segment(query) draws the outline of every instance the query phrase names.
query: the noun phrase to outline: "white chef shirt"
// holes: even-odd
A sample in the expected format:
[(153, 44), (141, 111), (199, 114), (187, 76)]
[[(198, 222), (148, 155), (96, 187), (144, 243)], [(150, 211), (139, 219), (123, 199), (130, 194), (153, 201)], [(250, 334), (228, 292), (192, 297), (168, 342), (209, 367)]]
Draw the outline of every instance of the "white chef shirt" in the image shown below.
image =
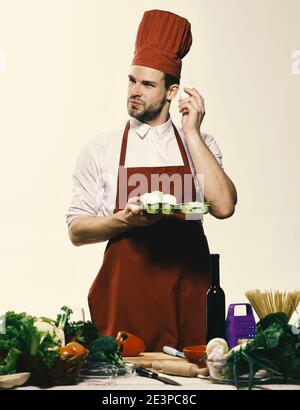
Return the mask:
[[(114, 211), (117, 188), (118, 169), (121, 146), (125, 124), (120, 130), (105, 134), (96, 134), (82, 150), (77, 161), (73, 175), (73, 194), (70, 205), (66, 214), (66, 222), (68, 226), (76, 217), (85, 216), (102, 216), (111, 215)], [(183, 165), (183, 162), (170, 117), (167, 122), (158, 126), (152, 127), (131, 117), (125, 161), (125, 167), (153, 167)], [(195, 169), (181, 128), (177, 128), (184, 145), (195, 182), (197, 201), (203, 202), (203, 197), (198, 179), (195, 175)], [(202, 138), (216, 158), (222, 167), (222, 154), (218, 145), (212, 136), (201, 132)]]

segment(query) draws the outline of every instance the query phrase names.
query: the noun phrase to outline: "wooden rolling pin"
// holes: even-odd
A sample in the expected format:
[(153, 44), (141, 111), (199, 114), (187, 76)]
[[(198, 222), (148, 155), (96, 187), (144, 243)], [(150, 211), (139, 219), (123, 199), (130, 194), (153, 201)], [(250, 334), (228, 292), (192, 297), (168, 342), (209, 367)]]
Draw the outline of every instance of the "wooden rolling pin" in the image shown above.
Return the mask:
[(209, 373), (207, 368), (203, 368), (201, 369), (195, 364), (185, 362), (170, 360), (163, 361), (152, 361), (152, 368), (166, 374), (179, 376), (190, 377), (197, 377), (198, 375), (207, 376)]

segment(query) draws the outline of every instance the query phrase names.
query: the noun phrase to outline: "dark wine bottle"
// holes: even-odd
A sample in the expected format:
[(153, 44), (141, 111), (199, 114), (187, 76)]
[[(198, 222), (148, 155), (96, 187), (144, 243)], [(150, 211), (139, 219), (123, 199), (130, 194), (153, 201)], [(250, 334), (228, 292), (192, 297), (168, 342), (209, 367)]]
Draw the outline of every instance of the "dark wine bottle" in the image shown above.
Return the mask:
[(219, 260), (220, 254), (210, 254), (210, 286), (206, 294), (206, 340), (207, 344), (211, 339), (218, 337), (225, 338), (225, 294), (222, 288), (220, 287)]

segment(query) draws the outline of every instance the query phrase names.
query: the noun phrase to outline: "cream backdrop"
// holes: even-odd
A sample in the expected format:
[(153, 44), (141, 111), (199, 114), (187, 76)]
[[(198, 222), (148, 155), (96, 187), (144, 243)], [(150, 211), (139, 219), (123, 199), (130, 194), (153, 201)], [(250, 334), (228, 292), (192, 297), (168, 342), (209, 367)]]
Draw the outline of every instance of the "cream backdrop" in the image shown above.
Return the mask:
[[(184, 60), (182, 85), (197, 87), (206, 100), (206, 114), (201, 130), (213, 135), (221, 146), (225, 170), (236, 184), (239, 200), (234, 216), (226, 220), (218, 220), (210, 216), (205, 217), (205, 228), (212, 253), (221, 253), (221, 279), (228, 303), (245, 301), (244, 291), (253, 288), (293, 289), (299, 285), (300, 220), (299, 215), (300, 83), (300, 0), (163, 0), (110, 0), (0, 0), (0, 71), (1, 211), (0, 215), (1, 257), (0, 308), (24, 310), (33, 314), (54, 316), (63, 304), (83, 306), (88, 313), (87, 298), (88, 290), (101, 264), (105, 243), (74, 248), (69, 240), (64, 215), (71, 197), (72, 184), (71, 177), (78, 154), (85, 143), (97, 133), (117, 127), (127, 118), (126, 103), (127, 73), (133, 54), (136, 30), (144, 10), (156, 8), (169, 10), (184, 16), (191, 21), (194, 41), (190, 52)], [(175, 124), (181, 124), (176, 102), (172, 111)]]

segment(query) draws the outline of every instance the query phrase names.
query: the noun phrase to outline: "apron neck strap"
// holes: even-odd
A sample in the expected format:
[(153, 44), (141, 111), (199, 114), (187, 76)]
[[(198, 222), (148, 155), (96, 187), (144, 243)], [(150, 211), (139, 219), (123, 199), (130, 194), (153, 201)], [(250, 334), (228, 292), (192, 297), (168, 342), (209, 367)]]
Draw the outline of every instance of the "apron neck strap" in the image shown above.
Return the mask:
[(127, 121), (129, 122), (127, 122), (123, 133), (121, 149), (119, 161), (119, 167), (124, 167), (125, 163), (126, 152), (127, 146), (128, 136), (130, 125), (130, 120)]
[(189, 170), (190, 170), (190, 167), (186, 151), (183, 144), (182, 140), (176, 127), (172, 121), (172, 124), (174, 131), (176, 137), (177, 143), (179, 147), (182, 159), (183, 159), (184, 167)]

